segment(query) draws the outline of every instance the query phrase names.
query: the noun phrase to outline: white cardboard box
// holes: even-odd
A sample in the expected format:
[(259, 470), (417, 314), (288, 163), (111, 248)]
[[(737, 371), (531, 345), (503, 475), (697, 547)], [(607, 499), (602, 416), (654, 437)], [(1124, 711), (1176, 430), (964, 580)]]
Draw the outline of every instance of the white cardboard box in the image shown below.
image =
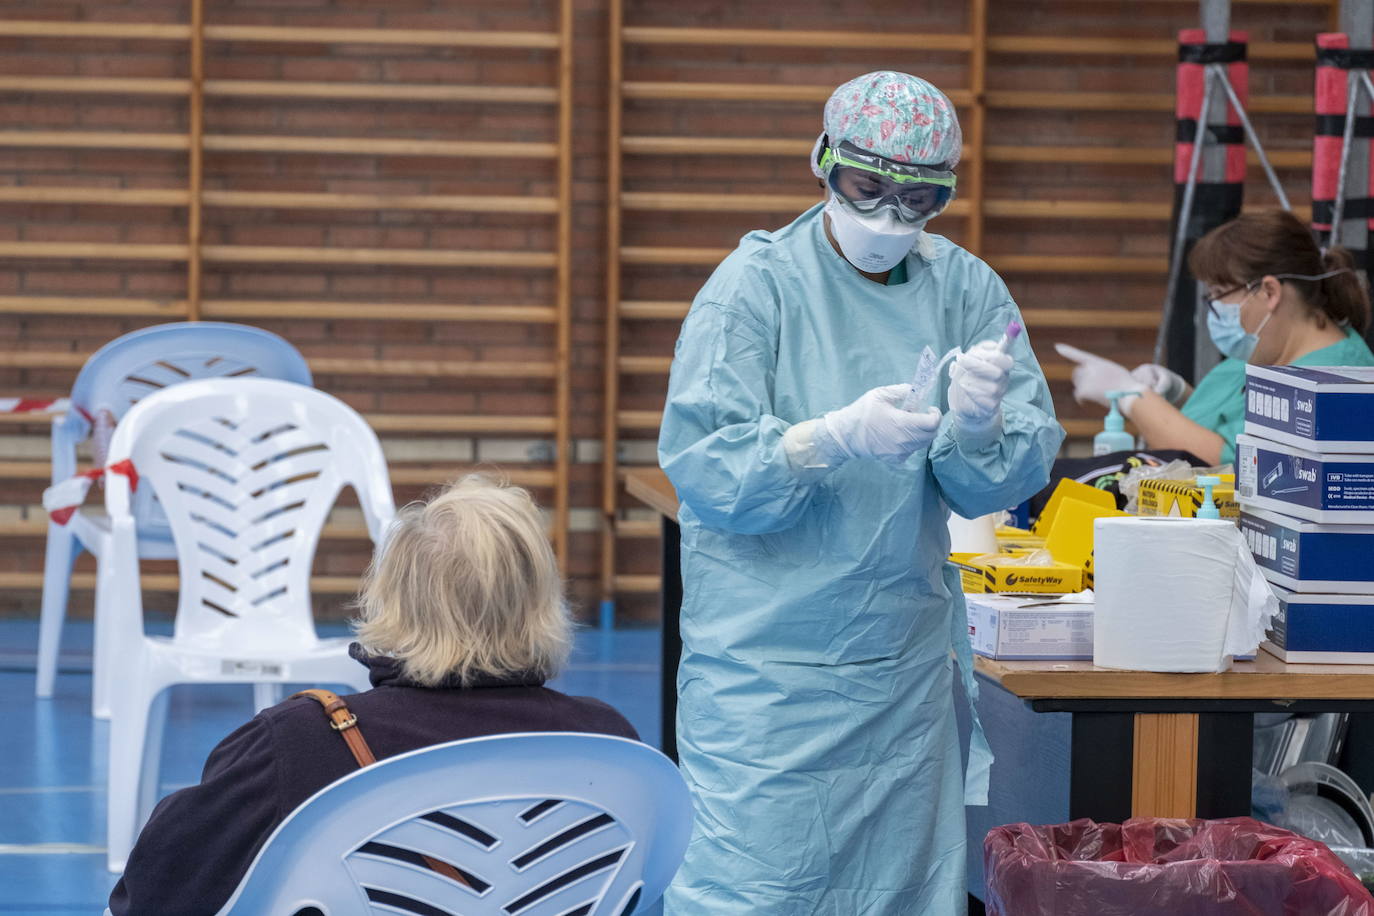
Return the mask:
[(1093, 625), (1094, 607), (1090, 591), (1076, 595), (1035, 595), (965, 594), (970, 639), (974, 653), (988, 657), (1007, 660), (1091, 660), (1093, 653)]

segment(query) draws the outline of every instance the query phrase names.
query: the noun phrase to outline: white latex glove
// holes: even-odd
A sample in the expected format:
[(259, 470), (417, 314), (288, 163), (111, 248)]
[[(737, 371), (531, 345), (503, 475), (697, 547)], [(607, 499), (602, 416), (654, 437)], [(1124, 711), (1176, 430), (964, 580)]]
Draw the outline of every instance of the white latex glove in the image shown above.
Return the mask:
[(893, 464), (903, 463), (914, 453), (929, 446), (938, 432), (941, 416), (939, 409), (933, 407), (921, 412), (906, 411), (900, 406), (911, 390), (910, 384), (895, 384), (872, 389), (847, 406), (825, 414), (819, 421), (817, 449), (825, 456), (851, 458), (874, 458)]
[(960, 355), (950, 367), (951, 383), (948, 394), (948, 402), (957, 427), (966, 432), (983, 433), (1000, 425), (1000, 405), (1010, 383), (1010, 372), (1014, 364), (1013, 358), (999, 349), (997, 342), (989, 340), (979, 343)]
[(1182, 376), (1160, 365), (1151, 363), (1139, 365), (1129, 373), (1132, 377), (1146, 388), (1154, 391), (1174, 406), (1181, 407), (1190, 394), (1191, 387)]
[(1107, 391), (1139, 392), (1148, 387), (1136, 378), (1123, 366), (1115, 362), (1062, 343), (1055, 343), (1055, 349), (1060, 355), (1076, 364), (1072, 374), (1075, 400), (1079, 402), (1090, 401), (1106, 407), (1110, 406), (1110, 401), (1107, 397)]

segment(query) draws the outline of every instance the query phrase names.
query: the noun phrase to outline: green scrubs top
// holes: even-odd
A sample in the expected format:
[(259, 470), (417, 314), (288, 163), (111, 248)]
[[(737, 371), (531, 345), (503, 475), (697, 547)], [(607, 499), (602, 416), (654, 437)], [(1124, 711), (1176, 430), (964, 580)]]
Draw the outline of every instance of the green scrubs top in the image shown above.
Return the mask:
[[(1200, 425), (1217, 432), (1224, 438), (1220, 463), (1233, 463), (1236, 450), (1235, 437), (1243, 431), (1245, 419), (1245, 399), (1246, 361), (1227, 358), (1216, 366), (1203, 378), (1182, 408), (1183, 414)], [(1292, 361), (1294, 366), (1374, 366), (1374, 355), (1359, 333), (1349, 328), (1344, 340), (1306, 354)]]

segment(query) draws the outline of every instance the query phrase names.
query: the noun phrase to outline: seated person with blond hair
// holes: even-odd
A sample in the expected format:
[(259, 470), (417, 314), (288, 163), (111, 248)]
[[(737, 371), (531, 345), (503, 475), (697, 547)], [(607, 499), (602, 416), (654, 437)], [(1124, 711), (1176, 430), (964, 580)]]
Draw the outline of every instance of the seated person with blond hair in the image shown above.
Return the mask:
[[(573, 731), (637, 738), (635, 730), (616, 710), (595, 699), (567, 696), (542, 685), (565, 665), (572, 644), (572, 624), (563, 593), (561, 576), (536, 506), (525, 490), (469, 475), (426, 503), (414, 503), (400, 510), (363, 582), (353, 657), (369, 668), (373, 689), (344, 698), (377, 759), (449, 741), (514, 732)], [(175, 792), (155, 807), (109, 900), (113, 914), (215, 914), (227, 901), (266, 839), (283, 819), (318, 790), (358, 769), (356, 761), (315, 700), (296, 697), (263, 711), (222, 741), (209, 755), (200, 784)]]

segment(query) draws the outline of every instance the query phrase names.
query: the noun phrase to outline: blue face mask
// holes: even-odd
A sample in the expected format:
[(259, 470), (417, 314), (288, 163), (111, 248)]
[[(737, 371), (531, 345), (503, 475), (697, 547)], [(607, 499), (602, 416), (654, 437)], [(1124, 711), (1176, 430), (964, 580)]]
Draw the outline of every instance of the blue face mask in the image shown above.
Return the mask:
[[(1257, 346), (1260, 334), (1274, 314), (1271, 309), (1253, 333), (1246, 332), (1241, 321), (1241, 308), (1246, 299), (1258, 289), (1262, 280), (1257, 280), (1246, 286), (1246, 293), (1239, 302), (1229, 303), (1216, 300), (1209, 300), (1208, 329), (1215, 346), (1226, 356), (1247, 362)], [(1271, 275), (1279, 280), (1292, 279), (1318, 282), (1337, 275), (1350, 272), (1350, 268), (1340, 268), (1316, 275), (1284, 274)]]
[(1225, 356), (1247, 362), (1259, 342), (1259, 335), (1272, 317), (1273, 311), (1267, 314), (1255, 332), (1246, 332), (1241, 320), (1242, 301), (1237, 303), (1228, 303), (1214, 300), (1209, 303), (1209, 313), (1207, 317), (1208, 330), (1214, 344)]

